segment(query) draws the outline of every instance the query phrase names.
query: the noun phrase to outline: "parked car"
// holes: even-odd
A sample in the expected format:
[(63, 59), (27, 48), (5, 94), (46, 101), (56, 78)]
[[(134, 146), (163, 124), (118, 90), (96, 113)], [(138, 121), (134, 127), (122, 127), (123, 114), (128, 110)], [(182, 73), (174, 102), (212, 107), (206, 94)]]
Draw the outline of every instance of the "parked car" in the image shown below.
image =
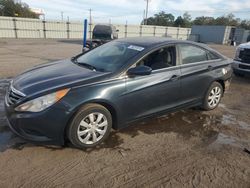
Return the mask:
[(93, 29), (92, 35), (92, 39), (88, 40), (87, 40), (86, 44), (86, 48), (83, 48), (83, 52), (84, 52), (91, 49), (96, 48), (96, 47), (106, 43), (112, 40), (117, 39), (118, 39), (118, 34), (119, 30), (117, 30), (115, 26), (111, 24), (97, 24)]
[(63, 144), (67, 138), (74, 146), (79, 148), (95, 146), (107, 138), (112, 128), (117, 129), (123, 128), (135, 121), (154, 116), (200, 105), (205, 110), (211, 110), (217, 107), (224, 92), (228, 89), (232, 73), (230, 60), (216, 51), (204, 45), (192, 42), (153, 37), (134, 38), (118, 39), (105, 44), (74, 58), (41, 65), (27, 71), (13, 79), (7, 92), (5, 100), (7, 119), (12, 130), (25, 139), (47, 143)]
[(236, 76), (239, 76), (250, 75), (250, 42), (246, 43), (244, 43), (238, 46), (236, 52), (235, 58), (233, 64), (233, 71)]

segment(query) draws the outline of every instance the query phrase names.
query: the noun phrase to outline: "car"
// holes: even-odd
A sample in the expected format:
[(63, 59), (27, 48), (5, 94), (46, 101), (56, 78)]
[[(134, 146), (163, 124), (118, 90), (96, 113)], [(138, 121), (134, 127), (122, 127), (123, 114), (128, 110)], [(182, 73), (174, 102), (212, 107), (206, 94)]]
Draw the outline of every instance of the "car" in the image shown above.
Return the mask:
[(233, 71), (236, 76), (240, 76), (241, 77), (245, 75), (250, 75), (250, 42), (246, 43), (241, 44), (237, 47), (235, 56), (232, 67), (233, 67)]
[(11, 129), (17, 134), (27, 140), (49, 144), (62, 145), (69, 140), (76, 148), (94, 147), (107, 139), (111, 129), (120, 129), (132, 124), (133, 122), (183, 109), (199, 106), (206, 110), (211, 110), (217, 107), (224, 93), (228, 89), (232, 75), (231, 60), (205, 45), (191, 42), (158, 37), (134, 37), (114, 40), (87, 52), (66, 60), (62, 60), (38, 66), (21, 74), (13, 79), (6, 94), (5, 101), (7, 118)]
[(93, 29), (92, 36), (92, 38), (86, 41), (86, 47), (83, 48), (82, 51), (85, 52), (94, 48), (96, 48), (96, 47), (111, 41), (111, 40), (118, 39), (118, 34), (119, 30), (117, 30), (115, 26), (111, 24), (96, 24)]

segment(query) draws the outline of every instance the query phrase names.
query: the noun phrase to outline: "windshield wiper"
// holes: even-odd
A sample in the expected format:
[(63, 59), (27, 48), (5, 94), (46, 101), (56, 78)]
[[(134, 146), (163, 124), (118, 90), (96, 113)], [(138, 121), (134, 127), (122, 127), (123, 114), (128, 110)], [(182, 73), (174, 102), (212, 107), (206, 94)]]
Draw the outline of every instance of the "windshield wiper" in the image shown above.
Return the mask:
[(78, 65), (83, 66), (91, 70), (96, 71), (97, 70), (95, 66), (82, 62), (77, 62), (77, 60), (74, 60)]

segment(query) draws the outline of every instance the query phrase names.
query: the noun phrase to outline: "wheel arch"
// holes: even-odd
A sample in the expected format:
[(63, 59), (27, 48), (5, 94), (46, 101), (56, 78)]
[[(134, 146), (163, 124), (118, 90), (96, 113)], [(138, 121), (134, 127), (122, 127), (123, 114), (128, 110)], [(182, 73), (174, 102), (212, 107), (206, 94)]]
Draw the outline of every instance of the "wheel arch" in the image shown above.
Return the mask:
[(213, 82), (218, 82), (220, 85), (221, 83), (221, 85), (223, 89), (223, 94), (225, 91), (225, 84), (224, 80), (220, 79), (218, 79)]
[(72, 112), (68, 121), (67, 122), (66, 126), (64, 128), (64, 142), (67, 138), (67, 133), (68, 127), (70, 124), (70, 123), (75, 115), (79, 110), (81, 108), (86, 105), (91, 104), (98, 104), (103, 106), (111, 113), (112, 117), (112, 128), (114, 129), (118, 129), (118, 117), (116, 108), (109, 102), (105, 100), (90, 100), (92, 101), (85, 102), (77, 106)]

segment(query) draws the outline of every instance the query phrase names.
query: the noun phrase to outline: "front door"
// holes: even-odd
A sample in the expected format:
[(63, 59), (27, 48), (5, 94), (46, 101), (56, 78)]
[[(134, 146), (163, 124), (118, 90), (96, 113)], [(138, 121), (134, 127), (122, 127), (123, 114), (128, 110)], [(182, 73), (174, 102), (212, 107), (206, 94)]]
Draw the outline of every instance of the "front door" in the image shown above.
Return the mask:
[(152, 72), (150, 75), (130, 77), (126, 78), (126, 109), (124, 112), (128, 118), (127, 122), (128, 121), (136, 119), (156, 113), (178, 106), (180, 101), (180, 70), (179, 66), (176, 66), (176, 50), (175, 46), (168, 46), (156, 50), (145, 57), (134, 66), (146, 65), (152, 68)]

